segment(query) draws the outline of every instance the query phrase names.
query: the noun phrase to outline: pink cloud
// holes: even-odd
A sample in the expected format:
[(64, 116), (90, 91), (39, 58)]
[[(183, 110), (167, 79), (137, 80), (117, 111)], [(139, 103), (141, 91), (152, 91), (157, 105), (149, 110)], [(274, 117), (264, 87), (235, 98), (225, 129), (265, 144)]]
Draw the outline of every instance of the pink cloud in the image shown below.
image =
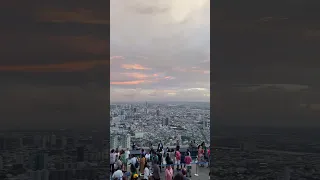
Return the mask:
[(141, 73), (120, 73), (128, 77), (134, 78), (137, 79), (145, 79), (149, 77), (148, 75)]
[(141, 70), (151, 70), (151, 68), (148, 68), (138, 64), (122, 64), (121, 67), (125, 69)]

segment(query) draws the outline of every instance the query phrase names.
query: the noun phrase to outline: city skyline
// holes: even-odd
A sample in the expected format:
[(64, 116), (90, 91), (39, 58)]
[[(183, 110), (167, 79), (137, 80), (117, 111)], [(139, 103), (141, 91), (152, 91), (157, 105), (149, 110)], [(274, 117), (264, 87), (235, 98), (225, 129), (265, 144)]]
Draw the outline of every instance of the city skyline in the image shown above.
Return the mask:
[(110, 30), (111, 37), (110, 42), (110, 97), (112, 102), (131, 101), (200, 101), (209, 102), (210, 96), (210, 5), (210, 1), (206, 0), (197, 1), (187, 0), (189, 1), (179, 0), (172, 1), (168, 0), (159, 2), (155, 1), (151, 2), (137, 0), (124, 3), (124, 2), (112, 0), (110, 6), (110, 19), (111, 23)]

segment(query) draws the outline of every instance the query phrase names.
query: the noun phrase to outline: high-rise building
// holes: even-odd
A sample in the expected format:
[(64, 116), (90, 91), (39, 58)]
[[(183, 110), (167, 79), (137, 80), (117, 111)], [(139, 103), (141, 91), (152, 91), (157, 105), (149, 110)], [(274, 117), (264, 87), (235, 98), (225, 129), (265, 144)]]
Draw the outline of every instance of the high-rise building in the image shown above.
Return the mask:
[(53, 134), (51, 136), (51, 147), (55, 147), (56, 145), (56, 136), (57, 135)]
[(30, 155), (28, 160), (29, 162), (29, 168), (33, 170), (38, 170), (47, 169), (48, 159), (48, 154), (42, 151), (40, 151), (35, 154)]
[(99, 151), (102, 151), (103, 149), (103, 142), (104, 138), (102, 137), (104, 137), (102, 133), (97, 131), (95, 131), (94, 133), (93, 131), (92, 141), (93, 147)]
[(131, 142), (131, 135), (129, 134), (111, 134), (110, 139), (110, 147), (111, 149), (120, 148), (130, 148)]
[(169, 118), (167, 116), (164, 120), (163, 118), (162, 126), (169, 126)]
[(62, 148), (66, 148), (65, 147), (67, 144), (67, 137), (63, 136), (61, 139), (61, 144)]
[(77, 147), (77, 162), (83, 162), (84, 160), (84, 146), (80, 146), (82, 147)]
[(0, 156), (0, 170), (3, 170), (3, 166), (4, 168), (3, 163), (3, 158), (4, 157)]

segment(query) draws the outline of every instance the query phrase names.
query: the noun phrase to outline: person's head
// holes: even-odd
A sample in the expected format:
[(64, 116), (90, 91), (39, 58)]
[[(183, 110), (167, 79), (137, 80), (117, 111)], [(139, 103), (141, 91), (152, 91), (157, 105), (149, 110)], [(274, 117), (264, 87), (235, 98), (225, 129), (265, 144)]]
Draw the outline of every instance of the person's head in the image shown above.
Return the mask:
[(198, 148), (199, 150), (201, 147), (201, 145), (199, 145)]
[(145, 168), (149, 168), (149, 164), (147, 162), (145, 165)]
[(183, 177), (182, 173), (178, 172), (180, 173), (178, 173), (174, 176), (173, 180), (183, 180), (184, 179), (184, 175)]
[(144, 149), (141, 149), (141, 152), (144, 152)]
[(171, 149), (171, 152), (174, 152), (174, 149)]
[(166, 156), (169, 157), (169, 153), (166, 153)]
[(171, 169), (171, 166), (170, 165), (165, 168), (170, 169)]
[(181, 171), (182, 175), (185, 176), (186, 176), (187, 172), (185, 168), (184, 167)]
[(139, 176), (138, 174), (134, 174), (132, 177), (133, 180), (138, 180)]
[(146, 156), (143, 154), (142, 153), (141, 158), (144, 158)]
[(112, 148), (111, 153), (114, 153), (116, 151), (113, 149)]
[(184, 154), (187, 156), (189, 156), (189, 152), (188, 151)]
[(204, 146), (205, 144), (205, 142), (203, 142), (202, 141), (201, 146)]

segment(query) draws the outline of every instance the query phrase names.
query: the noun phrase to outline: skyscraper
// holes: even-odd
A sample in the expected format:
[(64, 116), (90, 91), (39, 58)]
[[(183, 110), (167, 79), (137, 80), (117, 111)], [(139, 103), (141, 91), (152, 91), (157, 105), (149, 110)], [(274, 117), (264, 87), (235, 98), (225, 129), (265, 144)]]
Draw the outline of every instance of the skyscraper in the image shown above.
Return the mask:
[(84, 160), (84, 146), (80, 146), (82, 147), (77, 147), (77, 162), (83, 162)]

